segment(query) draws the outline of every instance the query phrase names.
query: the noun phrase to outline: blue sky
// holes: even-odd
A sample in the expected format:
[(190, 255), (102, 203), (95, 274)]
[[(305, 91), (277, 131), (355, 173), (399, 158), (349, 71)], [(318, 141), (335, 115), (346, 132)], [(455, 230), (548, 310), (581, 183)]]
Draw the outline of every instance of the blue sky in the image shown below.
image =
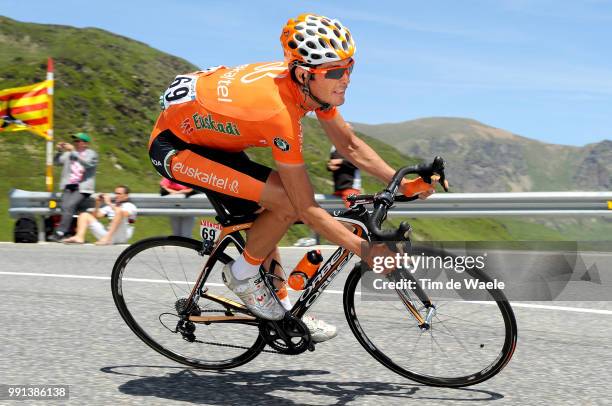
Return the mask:
[(313, 12), (339, 19), (349, 27), (357, 43), (356, 65), (346, 103), (341, 110), (347, 120), (374, 124), (434, 116), (468, 117), (528, 137), (559, 144), (580, 145), (612, 138), (612, 0), (553, 1), (549, 0), (473, 0), (428, 2), (406, 1), (229, 1), (177, 0), (160, 2), (136, 0), (92, 2), (64, 0), (44, 1), (0, 0), (0, 14), (22, 21), (100, 28), (135, 39), (204, 67), (222, 64), (227, 65), (283, 59), (278, 39), (285, 20), (303, 12)]

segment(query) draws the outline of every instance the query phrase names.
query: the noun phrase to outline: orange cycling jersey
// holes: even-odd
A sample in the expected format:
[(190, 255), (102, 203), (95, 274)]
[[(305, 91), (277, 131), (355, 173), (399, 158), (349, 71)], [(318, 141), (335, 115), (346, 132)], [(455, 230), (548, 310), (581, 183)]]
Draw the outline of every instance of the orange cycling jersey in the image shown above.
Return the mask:
[(286, 64), (282, 62), (272, 62), (241, 65), (232, 68), (222, 67), (177, 76), (160, 99), (164, 110), (159, 117), (154, 128), (149, 144), (164, 130), (169, 130), (184, 141), (188, 143), (226, 151), (241, 151), (250, 147), (272, 147), (273, 158), (278, 162), (292, 164), (303, 164), (302, 149), (302, 132), (300, 120), (307, 111), (300, 106), (301, 97), (298, 88), (292, 81)]

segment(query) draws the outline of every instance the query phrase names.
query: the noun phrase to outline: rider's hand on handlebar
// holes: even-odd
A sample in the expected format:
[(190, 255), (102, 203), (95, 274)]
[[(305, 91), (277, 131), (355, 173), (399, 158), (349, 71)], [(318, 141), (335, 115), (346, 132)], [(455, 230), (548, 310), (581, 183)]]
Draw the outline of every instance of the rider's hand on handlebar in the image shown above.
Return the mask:
[(403, 179), (399, 191), (406, 196), (410, 197), (418, 195), (420, 199), (425, 199), (435, 193), (435, 185), (439, 180), (441, 176), (435, 175), (431, 175), (431, 184), (429, 184), (420, 177), (410, 180)]

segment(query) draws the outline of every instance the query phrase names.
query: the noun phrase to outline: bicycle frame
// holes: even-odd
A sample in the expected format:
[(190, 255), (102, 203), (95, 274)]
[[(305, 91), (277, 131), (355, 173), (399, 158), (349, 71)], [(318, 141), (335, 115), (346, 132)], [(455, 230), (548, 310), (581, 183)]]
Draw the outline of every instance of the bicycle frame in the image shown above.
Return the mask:
[[(239, 303), (219, 296), (208, 294), (204, 288), (206, 282), (216, 262), (222, 258), (227, 261), (232, 259), (224, 253), (230, 243), (234, 244), (239, 252), (243, 251), (246, 244), (240, 232), (247, 230), (251, 227), (253, 223), (244, 223), (224, 227), (218, 241), (215, 245), (198, 278), (190, 295), (186, 308), (187, 314), (201, 296), (241, 313), (247, 313), (246, 307)], [(320, 295), (347, 264), (354, 254), (342, 247), (338, 247), (334, 253), (318, 270), (308, 282), (299, 298), (294, 305), (291, 312), (295, 317), (301, 318), (316, 301)], [(335, 211), (333, 215), (337, 220), (354, 228), (354, 233), (366, 241), (370, 241), (366, 225), (369, 212), (362, 206), (358, 206), (352, 209)], [(256, 318), (248, 319), (230, 316), (212, 319), (204, 316), (188, 316), (190, 320), (198, 322), (223, 323), (227, 322), (257, 324)]]
[[(210, 294), (203, 288), (216, 262), (223, 258), (227, 263), (232, 259), (224, 253), (230, 242), (234, 244), (239, 252), (243, 251), (246, 244), (240, 232), (247, 230), (252, 226), (252, 222), (239, 224), (229, 225), (223, 228), (218, 241), (215, 245), (190, 295), (186, 309), (188, 315), (194, 304), (202, 297), (218, 303), (226, 307), (242, 314), (241, 316), (231, 315), (225, 317), (187, 316), (189, 320), (196, 322), (215, 323), (237, 323), (258, 324), (257, 318), (244, 314), (249, 312), (244, 305), (224, 297)], [(298, 299), (291, 310), (291, 314), (297, 318), (301, 318), (330, 284), (354, 255), (342, 247), (338, 247), (333, 254), (317, 271), (309, 280)], [(335, 211), (332, 215), (336, 220), (353, 227), (355, 234), (364, 239), (364, 242), (370, 242), (370, 237), (367, 226), (370, 214), (363, 205), (358, 205), (351, 209)], [(416, 323), (421, 329), (429, 324), (409, 298), (400, 290), (396, 290), (405, 306), (415, 319)], [(415, 292), (427, 309), (429, 316), (433, 307), (431, 302), (424, 292), (417, 286)], [(268, 278), (264, 278), (269, 288), (273, 290)]]

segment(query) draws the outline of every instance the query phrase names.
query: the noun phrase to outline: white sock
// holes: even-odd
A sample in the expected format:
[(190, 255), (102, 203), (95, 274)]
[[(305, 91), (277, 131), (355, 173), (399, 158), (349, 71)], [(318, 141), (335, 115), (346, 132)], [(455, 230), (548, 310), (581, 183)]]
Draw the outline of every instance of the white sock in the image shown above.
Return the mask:
[(231, 265), (231, 271), (234, 277), (239, 280), (244, 280), (253, 277), (259, 273), (259, 269), (261, 264), (253, 265), (246, 261), (243, 254)]
[(281, 303), (286, 310), (290, 311), (292, 308), (293, 307), (290, 299), (289, 296), (284, 297), (286, 298), (280, 299), (280, 301)]

